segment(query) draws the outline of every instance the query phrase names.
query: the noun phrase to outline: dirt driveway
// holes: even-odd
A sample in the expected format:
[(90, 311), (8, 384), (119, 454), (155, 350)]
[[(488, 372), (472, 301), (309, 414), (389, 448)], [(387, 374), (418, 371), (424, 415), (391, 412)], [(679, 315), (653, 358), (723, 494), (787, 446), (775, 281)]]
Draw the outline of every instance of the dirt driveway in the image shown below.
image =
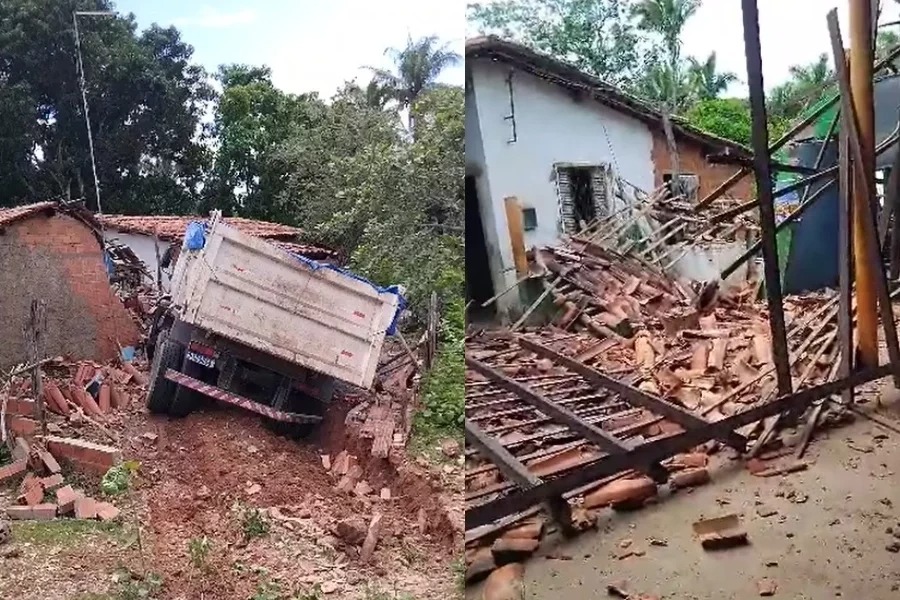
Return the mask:
[[(150, 417), (137, 408), (128, 418), (123, 431), (123, 454), (140, 462), (139, 472), (128, 494), (115, 502), (124, 511), (119, 522), (109, 524), (62, 519), (46, 523), (14, 523), (14, 546), (19, 555), (0, 560), (0, 598), (86, 600), (128, 600), (133, 598), (269, 600), (342, 598), (373, 600), (441, 600), (461, 595), (457, 543), (461, 517), (453, 505), (453, 478), (461, 479), (461, 470), (452, 467), (427, 471), (411, 460), (394, 467), (385, 461), (363, 461), (366, 479), (374, 490), (363, 496), (335, 490), (335, 478), (323, 468), (322, 454), (334, 455), (344, 447), (343, 412), (339, 405), (317, 438), (298, 443), (273, 434), (256, 419), (234, 409), (203, 410), (181, 421)], [(376, 512), (383, 514), (381, 534), (371, 561), (360, 561), (358, 546), (347, 541), (341, 521), (355, 521), (365, 527)], [(81, 484), (88, 490), (98, 482), (82, 479)], [(382, 499), (381, 488), (390, 489), (390, 499)], [(8, 489), (4, 502), (10, 502), (12, 491)]]

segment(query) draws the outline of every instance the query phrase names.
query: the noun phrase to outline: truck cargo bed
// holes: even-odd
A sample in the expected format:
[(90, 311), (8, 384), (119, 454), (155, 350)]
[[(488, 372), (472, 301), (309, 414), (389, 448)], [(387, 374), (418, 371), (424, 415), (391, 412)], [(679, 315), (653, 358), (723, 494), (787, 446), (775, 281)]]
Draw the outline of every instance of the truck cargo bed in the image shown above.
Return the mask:
[(269, 354), (364, 388), (371, 386), (385, 335), (394, 320), (399, 301), (398, 293), (381, 289), (348, 273), (296, 257), (259, 239), (242, 233), (215, 219), (209, 228), (202, 250), (182, 250), (173, 277), (172, 294), (180, 319), (187, 323)]

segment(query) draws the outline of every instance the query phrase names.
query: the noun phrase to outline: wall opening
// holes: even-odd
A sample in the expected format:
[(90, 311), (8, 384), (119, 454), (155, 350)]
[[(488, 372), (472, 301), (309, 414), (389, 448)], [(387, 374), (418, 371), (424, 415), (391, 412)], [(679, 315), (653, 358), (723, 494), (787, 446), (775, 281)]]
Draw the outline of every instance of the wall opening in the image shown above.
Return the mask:
[(680, 173), (676, 181), (672, 173), (664, 173), (662, 178), (665, 186), (666, 196), (667, 199), (673, 198), (677, 196), (681, 196), (683, 200), (690, 202), (697, 202), (700, 183), (698, 175), (689, 173)]
[(596, 220), (608, 215), (606, 166), (565, 166), (557, 165), (556, 170), (557, 182), (557, 192), (560, 206), (561, 228), (564, 234), (575, 234), (583, 230)]
[(475, 176), (465, 176), (465, 208), (466, 244), (465, 248), (466, 272), (466, 286), (467, 304), (471, 302), (468, 316), (470, 320), (493, 317), (496, 304), (492, 304), (483, 309), (480, 305), (495, 295), (489, 263), (488, 252), (480, 209)]

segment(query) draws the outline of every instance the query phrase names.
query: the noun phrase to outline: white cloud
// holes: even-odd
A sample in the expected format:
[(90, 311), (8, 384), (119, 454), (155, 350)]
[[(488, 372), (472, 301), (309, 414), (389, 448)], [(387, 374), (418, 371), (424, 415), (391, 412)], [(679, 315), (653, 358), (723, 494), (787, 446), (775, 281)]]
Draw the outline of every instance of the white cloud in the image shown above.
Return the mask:
[[(344, 81), (356, 78), (362, 85), (371, 78), (371, 72), (363, 67), (391, 68), (392, 64), (384, 54), (387, 47), (404, 47), (408, 37), (417, 38), (428, 35), (435, 35), (462, 56), (464, 49), (466, 0), (448, 0), (444, 2), (421, 2), (417, 0), (385, 0), (381, 2), (360, 2), (356, 0), (332, 0), (319, 6), (320, 10), (292, 39), (275, 41), (267, 53), (275, 84), (285, 90), (294, 93), (317, 91), (324, 98), (331, 97)], [(464, 79), (461, 60), (459, 65), (443, 72), (440, 81), (461, 85)]]
[(209, 28), (216, 29), (233, 27), (239, 25), (246, 25), (256, 20), (257, 14), (254, 9), (244, 9), (227, 12), (223, 12), (212, 6), (205, 5), (197, 16), (181, 17), (174, 20), (174, 24), (178, 27), (188, 28), (192, 27), (201, 28)]

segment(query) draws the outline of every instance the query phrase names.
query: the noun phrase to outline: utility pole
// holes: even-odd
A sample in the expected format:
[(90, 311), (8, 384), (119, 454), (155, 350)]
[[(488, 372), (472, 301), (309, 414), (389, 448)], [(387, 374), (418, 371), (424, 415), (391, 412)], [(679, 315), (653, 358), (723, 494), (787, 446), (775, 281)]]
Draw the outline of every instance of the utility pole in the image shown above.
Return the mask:
[(80, 36), (78, 26), (78, 16), (114, 16), (115, 12), (105, 11), (75, 11), (73, 14), (73, 20), (79, 81), (88, 140), (92, 171), (95, 188), (96, 201), (98, 214), (102, 214), (102, 209), (100, 195), (100, 188), (96, 165), (92, 132), (90, 121), (88, 104), (87, 100), (85, 75), (81, 47)]
[(872, 199), (867, 196), (868, 182), (874, 179), (874, 159), (875, 135), (873, 89), (873, 65), (874, 57), (872, 0), (849, 0), (850, 54), (850, 80), (863, 158), (861, 163), (854, 163), (854, 171), (857, 184), (853, 186), (853, 250), (856, 279), (858, 326), (858, 353), (861, 367), (873, 367), (878, 365), (877, 306), (876, 284), (877, 270), (884, 267), (880, 264), (872, 264), (866, 253), (868, 232), (864, 225), (864, 211), (872, 211)]

